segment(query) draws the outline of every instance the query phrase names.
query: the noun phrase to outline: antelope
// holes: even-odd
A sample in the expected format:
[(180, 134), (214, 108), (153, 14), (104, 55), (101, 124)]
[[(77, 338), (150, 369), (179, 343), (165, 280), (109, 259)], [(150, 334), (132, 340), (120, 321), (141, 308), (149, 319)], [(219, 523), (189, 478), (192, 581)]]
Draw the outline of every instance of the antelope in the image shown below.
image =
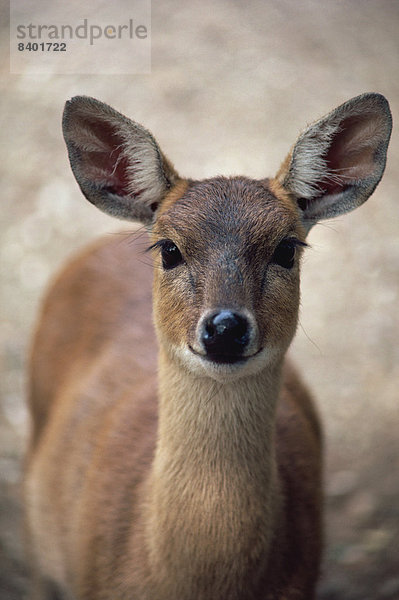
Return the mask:
[[(149, 131), (94, 98), (78, 96), (65, 103), (63, 130), (73, 173), (85, 197), (109, 215), (142, 223), (149, 232), (149, 251), (153, 258), (153, 318), (150, 309), (151, 283), (141, 241), (113, 236), (95, 243), (68, 264), (47, 294), (35, 336), (30, 365), (30, 407), (33, 423), (25, 480), (27, 522), (37, 598), (60, 597), (82, 600), (307, 600), (314, 599), (322, 552), (322, 431), (310, 394), (285, 356), (298, 324), (299, 270), (307, 233), (318, 221), (351, 211), (369, 198), (383, 175), (392, 121), (387, 100), (377, 93), (365, 93), (346, 102), (303, 131), (274, 178), (255, 180), (240, 176), (193, 180), (180, 177)], [(154, 330), (160, 347), (157, 367)]]

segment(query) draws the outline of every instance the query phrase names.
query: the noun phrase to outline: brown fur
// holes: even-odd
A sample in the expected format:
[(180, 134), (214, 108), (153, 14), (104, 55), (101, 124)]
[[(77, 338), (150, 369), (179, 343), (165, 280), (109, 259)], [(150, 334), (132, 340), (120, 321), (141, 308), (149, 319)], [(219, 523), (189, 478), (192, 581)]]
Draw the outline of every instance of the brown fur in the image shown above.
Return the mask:
[[(155, 353), (150, 315), (150, 268), (139, 251), (143, 246), (142, 238), (134, 245), (118, 237), (96, 246), (73, 262), (58, 279), (43, 308), (44, 319), (37, 333), (32, 362), (32, 392), (30, 402), (35, 413), (35, 429), (28, 485), (33, 522), (41, 515), (44, 540), (40, 543), (43, 534), (36, 535), (37, 555), (43, 554), (39, 547), (50, 544), (54, 558), (59, 553), (63, 571), (59, 579), (80, 598), (92, 598), (113, 597), (113, 590), (121, 588), (119, 598), (171, 598), (176, 590), (158, 595), (153, 586), (145, 552), (143, 513), (136, 513), (146, 496), (149, 469), (154, 456), (157, 428), (155, 384)], [(276, 531), (272, 560), (259, 570), (256, 542), (257, 529), (268, 509), (265, 504), (251, 510), (260, 517), (247, 542), (241, 524), (235, 538), (218, 550), (215, 540), (221, 543), (220, 532), (209, 547), (209, 531), (202, 556), (209, 581), (199, 585), (196, 593), (180, 598), (288, 598), (289, 579), (294, 578), (295, 596), (305, 589), (307, 599), (317, 575), (320, 549), (320, 467), (319, 438), (308, 418), (309, 406), (301, 417), (302, 408), (292, 403), (292, 394), (283, 392), (277, 414), (288, 413), (281, 428), (281, 438), (289, 437), (289, 445), (277, 444), (277, 460), (282, 471), (303, 470), (310, 483), (301, 505), (292, 507), (292, 515), (283, 515), (294, 534), (292, 542), (278, 543), (289, 535), (284, 529)], [(207, 481), (204, 471), (203, 491), (186, 518), (186, 536), (202, 525), (190, 522), (192, 515), (199, 515), (214, 492), (217, 503), (211, 504), (201, 519), (209, 519), (209, 526), (231, 513), (230, 529), (235, 521), (233, 505), (229, 511), (228, 504), (235, 501), (220, 482)], [(167, 301), (171, 290), (158, 290), (160, 303), (155, 312), (167, 325), (170, 339), (187, 330), (187, 314), (195, 321), (196, 312)], [(247, 562), (254, 551), (254, 563), (239, 582), (234, 570), (244, 568), (224, 565), (224, 556), (237, 550), (239, 541)], [(173, 517), (174, 506), (170, 504), (164, 527), (171, 528), (169, 539), (177, 533), (174, 521), (182, 521), (182, 506)], [(219, 569), (233, 569), (227, 581), (217, 583), (217, 596), (212, 596), (212, 587), (220, 578)], [(55, 573), (45, 552), (39, 568), (51, 578)], [(181, 574), (184, 581), (190, 581), (188, 562)], [(246, 192), (252, 188), (250, 182), (238, 180)], [(287, 371), (292, 393), (295, 375)], [(233, 182), (220, 180), (216, 185), (231, 186)], [(301, 541), (301, 529), (306, 526), (306, 540)], [(195, 236), (194, 225), (182, 219)], [(162, 270), (155, 268), (155, 286)], [(244, 491), (237, 489), (234, 498), (240, 498)], [(243, 454), (244, 436), (238, 449)], [(292, 300), (297, 305), (298, 297), (295, 291)], [(271, 290), (272, 311), (276, 308)], [(48, 506), (42, 506), (43, 497), (47, 498)], [(182, 587), (178, 593), (191, 594)], [(295, 487), (287, 475), (287, 485)], [(243, 220), (248, 220), (250, 212), (243, 215)], [(305, 395), (301, 402), (310, 403)], [(278, 330), (283, 325), (276, 319)], [(189, 442), (196, 437), (192, 431)], [(184, 562), (179, 552), (178, 561)], [(217, 287), (217, 278), (211, 287)], [(178, 573), (171, 578), (176, 582)]]
[[(331, 198), (315, 197), (305, 206), (293, 194), (295, 176), (307, 161), (294, 148), (275, 179), (256, 181), (240, 177), (196, 181), (179, 179), (147, 131), (96, 100), (76, 98), (67, 105), (63, 126), (73, 169), (85, 195), (102, 209), (151, 223), (151, 243), (172, 240), (182, 252), (182, 262), (175, 268), (163, 269), (159, 246), (154, 251), (154, 324), (159, 343), (158, 377), (150, 306), (151, 272), (143, 238), (115, 237), (99, 242), (69, 264), (55, 282), (44, 303), (32, 350), (29, 401), (33, 419), (32, 439), (27, 460), (26, 497), (30, 547), (39, 583), (52, 582), (68, 599), (89, 600), (310, 600), (314, 597), (321, 556), (322, 534), (322, 437), (318, 417), (306, 388), (284, 357), (296, 329), (299, 303), (299, 266), (304, 237), (314, 214), (346, 212), (355, 192), (334, 190), (333, 210)], [(211, 310), (228, 308), (246, 315), (252, 329), (248, 353), (238, 366), (218, 365), (202, 353), (199, 332), (202, 320)], [(363, 108), (387, 111), (382, 99), (365, 95), (342, 106), (311, 128), (323, 149), (340, 131), (338, 118), (350, 119), (351, 110), (360, 115)], [(275, 259), (276, 248), (285, 239), (296, 239), (296, 254), (292, 265), (286, 268)], [(383, 135), (370, 128), (380, 152), (378, 170), (370, 158), (367, 185), (370, 190), (383, 172)], [(328, 139), (322, 142), (324, 127), (332, 120)], [(361, 145), (373, 145), (362, 128)], [(364, 202), (366, 184), (355, 183)], [(304, 133), (298, 147), (310, 145)], [(141, 190), (133, 179), (138, 171)], [(344, 144), (353, 143), (347, 131)], [(111, 149), (115, 137), (117, 154)]]
[[(157, 427), (155, 385), (155, 348), (150, 315), (150, 268), (142, 262), (136, 247), (118, 237), (99, 245), (72, 263), (58, 280), (44, 306), (45, 319), (36, 338), (32, 379), (36, 384), (41, 364), (49, 374), (45, 381), (50, 389), (35, 387), (30, 404), (35, 407), (53, 393), (57, 401), (44, 422), (42, 408), (35, 420), (37, 431), (31, 450), (30, 468), (32, 476), (40, 480), (40, 491), (28, 481), (28, 498), (34, 519), (37, 510), (43, 523), (44, 540), (32, 530), (37, 544), (35, 551), (41, 572), (52, 576), (51, 560), (47, 554), (60, 545), (65, 572), (60, 579), (73, 589), (78, 598), (102, 598), (108, 588), (109, 598), (114, 598), (113, 590), (123, 581), (137, 596), (121, 590), (119, 598), (157, 598), (140, 591), (135, 580), (147, 577), (142, 536), (142, 518), (135, 507), (144, 501), (145, 484), (155, 449)], [(309, 590), (317, 574), (320, 545), (320, 476), (319, 431), (314, 428), (315, 416), (308, 420), (309, 402), (307, 395), (298, 396), (306, 410), (292, 404), (295, 375), (287, 370), (286, 380), (291, 393), (284, 391), (279, 404), (277, 430), (289, 444), (279, 442), (277, 459), (281, 469), (294, 477), (288, 486), (295, 486), (297, 468), (302, 469), (297, 485), (305, 478), (311, 480), (301, 503), (294, 507), (289, 518), (291, 531), (298, 531), (291, 544), (283, 544), (283, 556), (276, 560), (281, 551), (279, 542), (273, 552), (273, 563), (284, 561), (284, 576), (276, 588), (285, 586), (285, 578), (294, 576), (296, 594), (302, 589)], [(242, 598), (292, 597), (273, 593), (253, 596), (251, 582), (243, 581)], [(35, 495), (48, 497), (49, 506), (35, 506)], [(58, 354), (47, 350), (49, 338), (56, 344)], [(93, 311), (95, 306), (101, 306), (101, 321)], [(64, 340), (65, 330), (74, 333), (73, 339)], [(304, 526), (307, 534), (303, 547), (300, 538)], [(83, 298), (79, 307), (72, 304), (73, 298)], [(216, 597), (235, 598), (229, 587), (229, 595)], [(220, 500), (223, 513), (229, 509)], [(113, 339), (119, 329), (117, 347)], [(248, 554), (254, 542), (248, 541)], [(191, 579), (186, 571), (183, 579)], [(133, 384), (135, 397), (129, 389)], [(131, 350), (140, 347), (139, 354)], [(126, 318), (132, 312), (135, 318)]]

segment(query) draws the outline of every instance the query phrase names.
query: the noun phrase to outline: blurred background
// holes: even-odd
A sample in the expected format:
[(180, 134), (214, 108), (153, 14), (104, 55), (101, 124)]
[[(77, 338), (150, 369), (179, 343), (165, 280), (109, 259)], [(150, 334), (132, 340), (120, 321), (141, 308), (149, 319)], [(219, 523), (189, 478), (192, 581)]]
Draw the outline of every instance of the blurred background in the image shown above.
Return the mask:
[[(25, 398), (27, 349), (40, 299), (50, 278), (68, 256), (96, 236), (127, 227), (98, 212), (81, 195), (70, 171), (60, 126), (64, 101), (75, 94), (95, 96), (148, 127), (182, 175), (200, 178), (221, 174), (244, 174), (256, 178), (273, 175), (302, 127), (351, 97), (366, 91), (379, 91), (390, 101), (395, 123), (399, 108), (399, 3), (388, 0), (302, 0), (204, 0), (200, 2), (152, 1), (152, 69), (149, 75), (9, 75), (8, 4), (1, 0), (0, 30), (1, 54), (1, 154), (2, 208), (0, 212), (1, 274), (0, 524), (0, 600), (29, 598), (29, 586), (22, 541), (21, 469), (29, 427)], [(385, 176), (371, 199), (355, 212), (312, 229), (303, 269), (300, 327), (291, 352), (317, 400), (325, 428), (326, 547), (319, 599), (364, 600), (399, 599), (399, 343), (399, 214), (397, 202), (399, 143), (394, 127)], [(95, 14), (97, 3), (88, 0), (84, 11)], [(82, 3), (74, 1), (78, 12)]]

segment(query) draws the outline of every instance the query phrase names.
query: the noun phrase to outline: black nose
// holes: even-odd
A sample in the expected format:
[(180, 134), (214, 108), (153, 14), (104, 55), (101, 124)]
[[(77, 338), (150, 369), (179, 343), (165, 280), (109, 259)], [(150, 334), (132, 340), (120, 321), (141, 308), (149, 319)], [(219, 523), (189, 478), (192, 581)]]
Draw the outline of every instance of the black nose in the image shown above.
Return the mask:
[(250, 338), (249, 332), (250, 326), (248, 320), (243, 316), (228, 310), (223, 310), (212, 314), (205, 319), (202, 327), (201, 340), (208, 357), (215, 362), (222, 363), (233, 363), (241, 360)]

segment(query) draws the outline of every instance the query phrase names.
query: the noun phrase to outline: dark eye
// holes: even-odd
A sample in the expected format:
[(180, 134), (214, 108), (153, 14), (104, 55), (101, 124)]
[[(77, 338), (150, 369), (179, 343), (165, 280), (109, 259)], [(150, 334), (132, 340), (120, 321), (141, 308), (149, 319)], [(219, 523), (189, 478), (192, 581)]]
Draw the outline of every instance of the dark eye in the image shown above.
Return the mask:
[(177, 266), (183, 262), (183, 259), (179, 249), (172, 241), (164, 241), (161, 246), (161, 250), (162, 262), (164, 269), (168, 270), (173, 268)]
[(283, 240), (276, 248), (271, 261), (287, 269), (291, 269), (293, 266), (295, 261), (296, 247), (296, 243), (292, 240)]

